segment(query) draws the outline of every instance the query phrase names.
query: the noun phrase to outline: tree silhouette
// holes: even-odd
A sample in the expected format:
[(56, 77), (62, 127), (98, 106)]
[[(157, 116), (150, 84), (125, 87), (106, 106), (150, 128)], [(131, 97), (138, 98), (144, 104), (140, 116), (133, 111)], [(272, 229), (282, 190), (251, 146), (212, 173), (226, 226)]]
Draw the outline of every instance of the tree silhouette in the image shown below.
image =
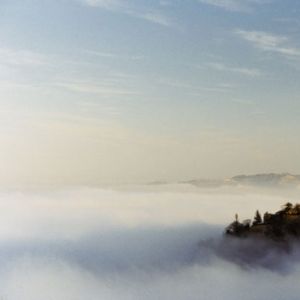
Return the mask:
[(258, 210), (257, 210), (255, 215), (253, 224), (255, 225), (263, 223), (262, 222), (262, 218)]
[(298, 214), (300, 214), (300, 204), (296, 204), (294, 207), (295, 212)]
[(239, 222), (238, 218), (238, 214), (236, 212), (235, 217), (235, 222), (238, 223)]
[(284, 205), (283, 211), (284, 209), (285, 212), (289, 212), (293, 207), (292, 203), (288, 202)]

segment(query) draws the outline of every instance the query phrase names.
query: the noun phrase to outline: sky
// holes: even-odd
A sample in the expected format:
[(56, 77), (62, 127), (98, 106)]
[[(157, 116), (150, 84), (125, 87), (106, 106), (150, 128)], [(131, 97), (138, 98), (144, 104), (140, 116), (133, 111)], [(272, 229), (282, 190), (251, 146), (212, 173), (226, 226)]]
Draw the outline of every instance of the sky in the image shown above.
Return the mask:
[(123, 0), (1, 0), (0, 5), (0, 166), (0, 185), (44, 184), (87, 185), (165, 180), (172, 181), (196, 178), (222, 178), (244, 173), (277, 172), (300, 173), (300, 142), (298, 135), (300, 128), (299, 76), (300, 72), (300, 3), (296, 0), (180, 0), (169, 1)]

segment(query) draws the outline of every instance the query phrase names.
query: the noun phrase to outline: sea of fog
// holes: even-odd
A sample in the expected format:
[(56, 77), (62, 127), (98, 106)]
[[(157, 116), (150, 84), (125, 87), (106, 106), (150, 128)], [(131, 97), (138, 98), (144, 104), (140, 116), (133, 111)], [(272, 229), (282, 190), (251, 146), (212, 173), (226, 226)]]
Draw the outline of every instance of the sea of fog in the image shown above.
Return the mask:
[[(238, 212), (241, 219), (252, 217), (256, 209), (273, 212), (279, 209), (281, 205), (288, 201), (295, 202), (300, 191), (255, 189), (251, 188), (235, 187), (208, 189), (198, 188), (187, 185), (165, 185), (161, 186), (127, 186), (115, 188), (97, 188), (79, 187), (37, 190), (18, 190), (0, 191), (0, 300), (113, 300), (206, 299), (218, 300), (251, 299), (299, 299), (300, 289), (300, 256), (296, 248), (289, 253), (278, 253), (268, 249), (259, 262), (244, 264), (239, 258), (244, 256), (229, 245), (223, 250), (222, 237), (224, 226), (233, 220), (234, 213)], [(253, 250), (261, 246), (257, 243)]]

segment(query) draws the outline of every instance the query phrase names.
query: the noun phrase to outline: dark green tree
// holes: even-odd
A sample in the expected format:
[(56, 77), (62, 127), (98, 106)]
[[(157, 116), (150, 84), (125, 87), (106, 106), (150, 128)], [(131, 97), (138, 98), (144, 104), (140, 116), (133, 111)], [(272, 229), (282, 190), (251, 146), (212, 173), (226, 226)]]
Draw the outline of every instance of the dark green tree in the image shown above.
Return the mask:
[(300, 214), (300, 204), (296, 204), (294, 207), (295, 212), (298, 214)]
[(235, 217), (235, 222), (238, 223), (239, 223), (238, 214), (236, 212)]
[(286, 212), (289, 212), (293, 207), (292, 203), (288, 202), (283, 206), (283, 210)]
[(262, 222), (262, 218), (258, 210), (257, 210), (255, 215), (253, 224), (255, 225), (263, 223)]
[(263, 220), (264, 223), (266, 224), (270, 223), (272, 216), (270, 213), (266, 212), (264, 215)]

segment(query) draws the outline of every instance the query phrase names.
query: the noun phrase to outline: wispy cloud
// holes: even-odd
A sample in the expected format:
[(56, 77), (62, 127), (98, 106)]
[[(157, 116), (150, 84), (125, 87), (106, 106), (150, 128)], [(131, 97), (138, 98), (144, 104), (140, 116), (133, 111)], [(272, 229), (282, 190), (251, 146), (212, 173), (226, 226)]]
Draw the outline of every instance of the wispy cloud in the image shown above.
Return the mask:
[(260, 5), (265, 4), (271, 2), (267, 0), (199, 0), (197, 1), (206, 4), (215, 6), (229, 11), (240, 12), (248, 12), (252, 10), (255, 5)]
[(253, 106), (254, 104), (254, 102), (250, 100), (239, 98), (233, 98), (229, 99), (229, 101), (235, 103), (248, 106)]
[[(33, 93), (37, 94), (37, 92), (42, 93), (46, 92), (45, 91), (45, 86), (33, 83), (30, 81), (5, 79), (1, 79), (0, 82), (0, 93), (9, 93), (10, 95), (15, 94), (19, 94), (23, 96), (24, 96), (25, 93)], [(5, 99), (1, 99), (0, 98), (0, 103), (1, 101)]]
[(200, 86), (198, 87), (198, 91), (192, 92), (191, 91), (190, 95), (195, 96), (202, 96), (206, 94), (204, 93), (209, 93), (216, 94), (220, 93), (222, 94), (227, 93), (231, 93), (236, 87), (235, 85), (228, 83), (221, 83), (217, 84), (209, 86)]
[(269, 33), (261, 31), (249, 31), (238, 29), (234, 31), (238, 36), (252, 44), (255, 47), (264, 51), (274, 52), (290, 58), (300, 56), (300, 48), (290, 46), (290, 41), (288, 37), (280, 35), (276, 35)]
[(85, 3), (90, 6), (98, 7), (102, 7), (108, 9), (120, 9), (118, 8), (122, 7), (122, 2), (117, 0), (84, 0)]
[(140, 55), (128, 55), (115, 53), (111, 52), (107, 52), (91, 50), (84, 50), (84, 54), (85, 52), (86, 54), (98, 57), (108, 58), (115, 59), (135, 60), (140, 60), (144, 58), (144, 56)]
[(157, 11), (149, 11), (151, 12), (140, 13), (136, 12), (132, 12), (131, 14), (136, 17), (143, 19), (150, 22), (158, 24), (164, 26), (168, 27), (172, 27), (173, 26), (173, 22), (168, 18), (164, 15)]
[(138, 95), (139, 93), (135, 90), (127, 86), (119, 86), (114, 82), (100, 82), (98, 83), (93, 81), (75, 80), (64, 80), (66, 81), (61, 81), (54, 84), (54, 86), (65, 89), (71, 92), (78, 92), (86, 94), (95, 94), (104, 97), (128, 96)]
[(220, 92), (225, 93), (223, 92), (228, 92), (237, 87), (229, 83), (216, 83), (215, 85), (211, 86), (206, 86), (197, 84), (197, 85), (191, 83), (187, 81), (178, 80), (174, 79), (166, 78), (159, 78), (158, 80), (158, 84), (170, 87), (189, 91), (189, 95), (198, 95), (202, 93), (203, 91), (208, 92)]
[(38, 53), (26, 50), (19, 50), (7, 48), (0, 48), (0, 64), (14, 66), (39, 66), (47, 64), (47, 60), (46, 57)]
[(262, 72), (258, 69), (254, 68), (236, 67), (226, 65), (222, 63), (217, 62), (213, 62), (211, 63), (207, 63), (207, 65), (208, 67), (218, 71), (230, 72), (235, 73), (246, 76), (253, 77), (258, 77), (262, 75)]
[(131, 7), (127, 1), (109, 0), (82, 0), (87, 5), (93, 7), (103, 8), (104, 9), (121, 13), (137, 18), (153, 23), (167, 27), (171, 27), (174, 25), (171, 19), (166, 16), (157, 10), (151, 10), (139, 9)]

